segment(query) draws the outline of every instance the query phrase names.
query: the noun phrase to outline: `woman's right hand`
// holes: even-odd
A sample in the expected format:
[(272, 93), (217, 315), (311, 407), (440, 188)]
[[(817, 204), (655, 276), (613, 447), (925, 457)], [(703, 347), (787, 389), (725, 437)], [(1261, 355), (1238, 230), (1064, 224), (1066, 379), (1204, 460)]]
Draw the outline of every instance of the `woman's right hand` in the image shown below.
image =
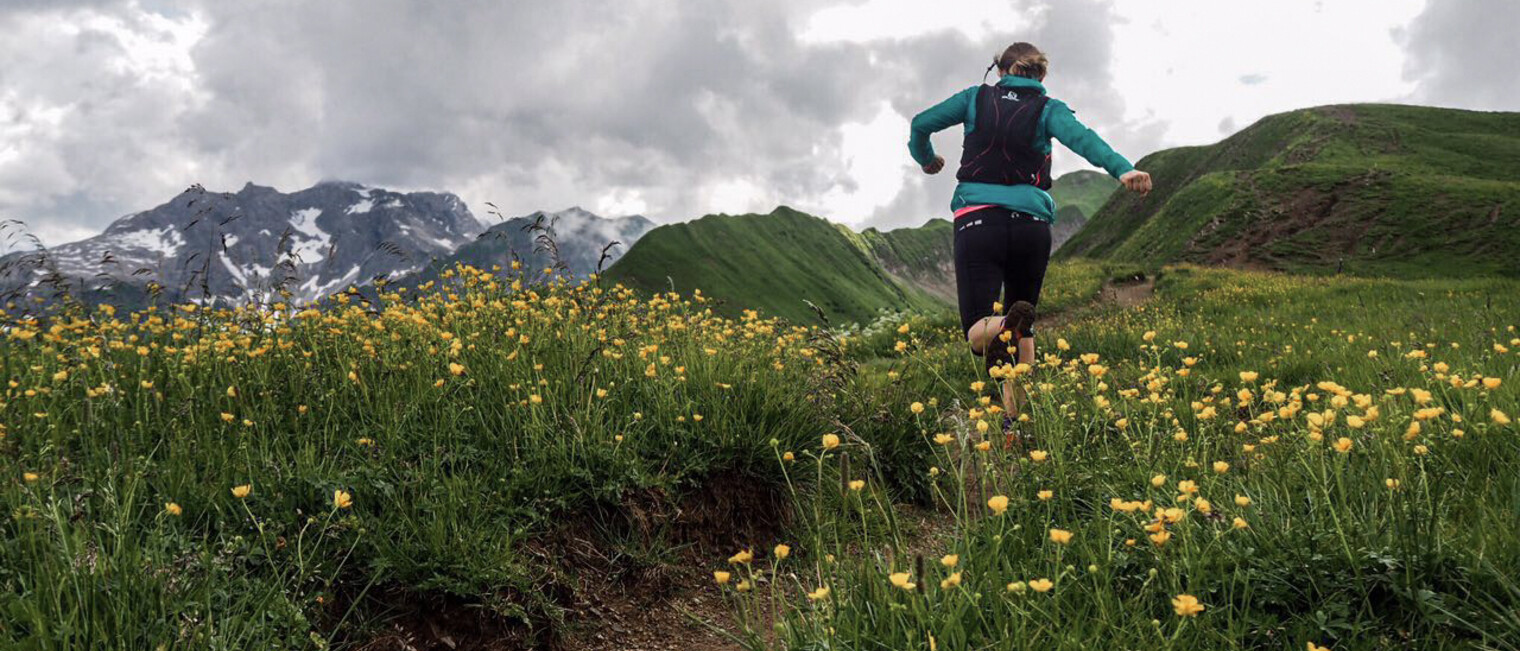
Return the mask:
[(1152, 190), (1152, 183), (1151, 176), (1146, 172), (1138, 170), (1133, 170), (1126, 173), (1119, 179), (1124, 186), (1129, 190), (1137, 193), (1144, 197)]
[(923, 172), (930, 175), (936, 174), (944, 168), (945, 162), (943, 157), (937, 155), (934, 161), (922, 167)]

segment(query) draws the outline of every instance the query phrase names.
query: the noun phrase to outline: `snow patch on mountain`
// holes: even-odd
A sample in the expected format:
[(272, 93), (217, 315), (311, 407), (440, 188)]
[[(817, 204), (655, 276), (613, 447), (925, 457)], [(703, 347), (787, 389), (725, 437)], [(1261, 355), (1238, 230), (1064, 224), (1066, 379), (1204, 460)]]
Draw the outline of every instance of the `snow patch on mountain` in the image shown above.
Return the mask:
[(149, 229), (125, 232), (120, 234), (117, 241), (125, 247), (140, 249), (165, 256), (172, 256), (177, 254), (179, 250), (184, 244), (184, 239), (171, 225), (158, 229)]

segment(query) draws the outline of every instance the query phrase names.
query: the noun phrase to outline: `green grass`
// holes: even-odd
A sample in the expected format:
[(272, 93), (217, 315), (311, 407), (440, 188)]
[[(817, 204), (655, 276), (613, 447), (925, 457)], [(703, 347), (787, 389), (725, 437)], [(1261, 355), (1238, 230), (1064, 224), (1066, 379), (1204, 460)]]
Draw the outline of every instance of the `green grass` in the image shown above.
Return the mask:
[(1270, 116), (1216, 145), (1165, 150), (1146, 157), (1138, 165), (1154, 175), (1157, 189), (1147, 199), (1118, 193), (1062, 249), (1059, 255), (1107, 258), (1130, 262), (1188, 261), (1317, 273), (1340, 270), (1365, 275), (1430, 276), (1520, 275), (1520, 263), (1502, 252), (1516, 250), (1520, 183), (1520, 113), (1488, 113), (1394, 105), (1351, 105), (1314, 108)]
[[(781, 648), (1035, 649), (1126, 648), (1304, 648), (1309, 643), (1340, 649), (1427, 648), (1514, 648), (1520, 641), (1520, 478), (1509, 469), (1520, 461), (1515, 425), (1490, 410), (1520, 411), (1520, 305), (1494, 300), (1520, 289), (1510, 280), (1412, 281), (1300, 277), (1183, 267), (1166, 269), (1153, 303), (1060, 328), (1032, 376), (1028, 446), (1009, 446), (971, 384), (979, 378), (957, 346), (926, 343), (905, 353), (896, 381), (917, 387), (894, 410), (913, 415), (934, 453), (921, 470), (942, 508), (957, 518), (947, 537), (926, 541), (888, 531), (868, 542), (817, 525), (798, 535), (806, 556), (739, 567), (789, 603), (777, 632)], [(877, 495), (877, 478), (857, 471), (867, 488), (841, 503), (800, 499), (797, 509), (820, 521), (894, 522), (906, 517)], [(1178, 616), (1172, 606), (1178, 595), (1191, 595), (1206, 607), (1197, 616)], [(813, 451), (825, 470), (862, 443)], [(1154, 509), (1177, 507), (1177, 521), (1151, 530)], [(1145, 512), (1121, 512), (1111, 502), (1152, 501)], [(983, 505), (994, 495), (1009, 499), (1001, 516)], [(730, 593), (741, 613), (756, 603), (749, 594)], [(915, 589), (903, 590), (889, 579), (903, 571)], [(758, 626), (746, 639), (752, 648), (766, 647)], [(1067, 545), (1051, 540), (1052, 528), (1072, 532)], [(801, 595), (828, 586), (828, 596), (813, 602)], [(1043, 594), (1030, 587), (1042, 578), (1054, 586)], [(953, 569), (938, 562), (945, 553), (959, 556)], [(1171, 536), (1159, 546), (1148, 537), (1158, 530)]]
[[(466, 273), (409, 298), (340, 296), (319, 309), (275, 312), (161, 309), (129, 315), (105, 309), (4, 323), (0, 361), (0, 647), (24, 649), (364, 648), (394, 628), (429, 620), (462, 646), (505, 641), (529, 649), (558, 645), (588, 590), (657, 591), (645, 578), (692, 565), (736, 573), (706, 597), (732, 599), (749, 647), (896, 648), (937, 649), (1164, 648), (1513, 648), (1520, 643), (1520, 474), (1520, 438), (1490, 410), (1520, 416), (1520, 312), (1514, 279), (1354, 279), (1170, 266), (1159, 275), (1156, 298), (1132, 311), (1092, 305), (1105, 280), (1135, 270), (1125, 262), (1074, 260), (1052, 266), (1043, 305), (1047, 314), (1080, 309), (1083, 319), (1042, 331), (1025, 447), (1007, 446), (980, 360), (969, 355), (945, 308), (903, 312), (865, 325), (817, 330), (754, 314), (731, 318), (710, 313), (711, 300), (651, 296), (599, 285), (528, 285), (521, 276)], [(1114, 511), (1112, 498), (1184, 509), (1164, 546), (1148, 542), (1150, 515)], [(952, 516), (943, 537), (924, 537), (904, 502)], [(1172, 598), (1193, 595), (1207, 607), (1197, 618), (1173, 615)], [(952, 572), (936, 560), (957, 553), (960, 585), (941, 584)], [(907, 571), (923, 591), (893, 587), (889, 573)], [(1011, 505), (1000, 517), (979, 506), (1000, 493)], [(735, 566), (723, 559), (748, 546), (760, 560)], [(1198, 493), (1178, 503), (1180, 480), (1196, 481)], [(455, 627), (462, 616), (490, 624), (473, 633)], [(1069, 546), (1049, 541), (1051, 527), (1073, 532)], [(774, 565), (773, 542), (789, 543), (792, 555)], [(839, 448), (821, 450), (822, 435), (838, 435)]]
[[(567, 536), (595, 539), (624, 572), (676, 561), (674, 551), (701, 538), (677, 533), (683, 525), (720, 537), (744, 530), (723, 517), (639, 533), (639, 515), (694, 507), (690, 500), (716, 499), (707, 510), (723, 515), (726, 498), (743, 503), (743, 495), (705, 495), (704, 487), (727, 481), (766, 495), (783, 480), (774, 467), (775, 447), (809, 440), (841, 417), (817, 398), (807, 332), (769, 319), (728, 320), (705, 314), (705, 305), (582, 286), (508, 286), (516, 280), (470, 276), (426, 297), (370, 304), (344, 298), (323, 309), (280, 313), (164, 310), (114, 317), (104, 311), (6, 325), (0, 371), (8, 382), (0, 410), (0, 647), (32, 649), (143, 648), (283, 648), (362, 645), (407, 603), (455, 602), (533, 645), (550, 643), (575, 585), (575, 551), (543, 543)], [(333, 505), (336, 490), (352, 494), (351, 509)], [(231, 491), (251, 485), (244, 499)]]

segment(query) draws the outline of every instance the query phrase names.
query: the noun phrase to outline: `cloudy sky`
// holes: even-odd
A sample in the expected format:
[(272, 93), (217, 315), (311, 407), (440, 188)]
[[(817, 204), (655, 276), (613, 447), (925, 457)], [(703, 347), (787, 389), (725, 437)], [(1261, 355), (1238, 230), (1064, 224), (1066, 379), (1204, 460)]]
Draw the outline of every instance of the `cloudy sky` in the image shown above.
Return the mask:
[[(767, 211), (781, 202), (852, 225), (907, 226), (945, 212), (954, 178), (923, 176), (906, 155), (907, 121), (918, 111), (978, 81), (987, 62), (1011, 41), (1028, 40), (1047, 50), (1052, 62), (1047, 88), (1133, 161), (1162, 147), (1213, 142), (1272, 112), (1332, 102), (1407, 102), (1487, 110), (1520, 110), (1519, 2), (1512, 0), (1015, 0), (954, 2), (911, 0), (700, 0), (555, 0), (551, 2), (455, 0), (0, 0), (0, 218), (22, 219), (50, 245), (91, 235), (122, 214), (159, 205), (192, 183), (233, 191), (250, 181), (292, 192), (328, 178), (393, 188), (456, 191), (484, 218), (488, 200), (510, 215), (579, 205), (603, 214), (643, 213), (663, 223), (718, 212)], [(948, 160), (959, 156), (958, 135), (952, 131), (934, 140)], [(1088, 167), (1075, 154), (1057, 149), (1058, 172)]]

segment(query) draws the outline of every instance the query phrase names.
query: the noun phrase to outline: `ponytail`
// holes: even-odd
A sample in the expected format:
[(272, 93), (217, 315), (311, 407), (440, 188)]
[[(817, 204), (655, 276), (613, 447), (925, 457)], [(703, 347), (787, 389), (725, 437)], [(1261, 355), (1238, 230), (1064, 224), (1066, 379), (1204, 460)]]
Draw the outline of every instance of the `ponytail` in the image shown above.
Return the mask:
[(995, 58), (993, 65), (1007, 74), (1039, 80), (1043, 80), (1048, 70), (1049, 61), (1046, 55), (1035, 46), (1026, 42), (1017, 42), (1007, 48), (999, 57)]

